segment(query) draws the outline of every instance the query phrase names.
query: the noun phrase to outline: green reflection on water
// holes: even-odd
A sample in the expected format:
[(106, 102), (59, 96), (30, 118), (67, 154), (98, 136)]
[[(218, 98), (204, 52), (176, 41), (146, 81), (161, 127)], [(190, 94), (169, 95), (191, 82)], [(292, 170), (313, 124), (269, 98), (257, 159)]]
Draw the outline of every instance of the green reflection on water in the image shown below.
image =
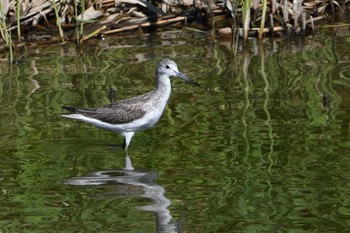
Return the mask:
[[(203, 35), (175, 33), (171, 36), (132, 39), (128, 42), (134, 47), (128, 47), (126, 41), (112, 38), (86, 46), (81, 51), (70, 45), (31, 49), (24, 61), (17, 66), (5, 67), (1, 64), (0, 100), (1, 105), (0, 156), (1, 205), (0, 228), (3, 232), (85, 231), (90, 232), (156, 232), (161, 215), (156, 211), (141, 211), (139, 207), (152, 204), (152, 198), (132, 195), (130, 190), (134, 185), (107, 183), (103, 185), (72, 186), (64, 185), (64, 180), (73, 177), (84, 177), (92, 171), (120, 169), (124, 167), (124, 155), (120, 147), (123, 137), (80, 123), (60, 118), (62, 105), (96, 106), (109, 103), (109, 88), (116, 88), (116, 98), (121, 99), (148, 91), (154, 84), (154, 67), (160, 58), (170, 56), (178, 63), (180, 70), (201, 84), (201, 89), (173, 79), (173, 93), (165, 113), (156, 128), (134, 135), (129, 152), (134, 166), (145, 171), (156, 171), (158, 178), (150, 181), (140, 180), (142, 184), (165, 188), (165, 197), (172, 202), (167, 208), (172, 217), (171, 224), (178, 226), (178, 232), (344, 232), (350, 227), (347, 220), (350, 213), (349, 194), (349, 93), (350, 68), (347, 36), (324, 35), (311, 39), (307, 37), (303, 44), (299, 41), (273, 41), (270, 46), (251, 46), (251, 50), (242, 51), (235, 56), (224, 44), (209, 44)], [(330, 96), (330, 106), (324, 107), (322, 101), (324, 93)], [(118, 195), (100, 198), (102, 193), (114, 193), (117, 189)]]

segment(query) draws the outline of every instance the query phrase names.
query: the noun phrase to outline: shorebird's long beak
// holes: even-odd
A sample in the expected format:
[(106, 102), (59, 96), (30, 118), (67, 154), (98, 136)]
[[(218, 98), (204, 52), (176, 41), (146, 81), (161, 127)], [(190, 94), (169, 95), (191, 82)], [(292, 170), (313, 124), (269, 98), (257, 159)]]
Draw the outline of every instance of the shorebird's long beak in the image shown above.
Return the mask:
[(180, 72), (176, 72), (178, 77), (179, 77), (189, 83), (193, 84), (197, 86), (200, 86), (198, 83), (193, 80), (189, 78), (185, 75)]

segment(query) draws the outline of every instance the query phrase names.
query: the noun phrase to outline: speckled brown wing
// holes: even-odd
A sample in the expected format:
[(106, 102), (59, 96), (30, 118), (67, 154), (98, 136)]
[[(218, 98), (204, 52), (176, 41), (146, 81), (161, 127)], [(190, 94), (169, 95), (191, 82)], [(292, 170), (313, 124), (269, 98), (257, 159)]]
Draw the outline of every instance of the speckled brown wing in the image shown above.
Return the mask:
[(107, 123), (114, 124), (123, 124), (131, 122), (144, 116), (145, 112), (142, 108), (142, 103), (136, 100), (128, 99), (130, 100), (117, 102), (98, 108), (85, 108), (63, 107), (71, 112), (76, 113), (84, 115), (88, 117), (94, 118)]

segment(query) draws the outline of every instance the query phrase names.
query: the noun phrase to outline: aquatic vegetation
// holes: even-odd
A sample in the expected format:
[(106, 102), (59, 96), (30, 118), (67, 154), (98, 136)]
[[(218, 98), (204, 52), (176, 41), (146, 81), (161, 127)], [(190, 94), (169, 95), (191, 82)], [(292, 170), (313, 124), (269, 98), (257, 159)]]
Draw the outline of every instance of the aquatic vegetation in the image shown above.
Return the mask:
[[(11, 36), (11, 32), (8, 30), (7, 29), (6, 17), (4, 17), (6, 10), (7, 12), (8, 7), (8, 3), (5, 1), (0, 1), (0, 29), (1, 35), (3, 42), (4, 46), (8, 48), (9, 49), (10, 61), (14, 60), (13, 59), (13, 49), (14, 45)], [(0, 48), (1, 50), (1, 46)]]

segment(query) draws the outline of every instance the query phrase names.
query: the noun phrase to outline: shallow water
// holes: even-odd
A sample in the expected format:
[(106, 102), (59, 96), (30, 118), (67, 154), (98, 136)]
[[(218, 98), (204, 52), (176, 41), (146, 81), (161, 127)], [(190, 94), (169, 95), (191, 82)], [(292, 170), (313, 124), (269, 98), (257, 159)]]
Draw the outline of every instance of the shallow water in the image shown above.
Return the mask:
[[(235, 54), (227, 43), (212, 43), (206, 34), (188, 31), (178, 31), (129, 39), (109, 37), (104, 41), (89, 41), (81, 50), (70, 44), (59, 46), (32, 46), (18, 65), (9, 66), (5, 63), (0, 64), (0, 102), (1, 106), (0, 145), (0, 228), (2, 232), (345, 232), (349, 229), (350, 205), (350, 145), (349, 141), (350, 123), (350, 32), (346, 30), (326, 30), (304, 40), (267, 40), (261, 45), (252, 39), (245, 51), (239, 48)], [(126, 159), (121, 148), (122, 137), (89, 125), (60, 117), (63, 112), (61, 105), (94, 106), (108, 104), (110, 89), (116, 89), (116, 100), (143, 93), (153, 88), (155, 64), (164, 56), (174, 59), (183, 73), (200, 83), (201, 87), (191, 86), (178, 79), (173, 80), (173, 92), (165, 112), (156, 127), (135, 135), (129, 148), (130, 162)], [(123, 170), (131, 161), (134, 171)]]

